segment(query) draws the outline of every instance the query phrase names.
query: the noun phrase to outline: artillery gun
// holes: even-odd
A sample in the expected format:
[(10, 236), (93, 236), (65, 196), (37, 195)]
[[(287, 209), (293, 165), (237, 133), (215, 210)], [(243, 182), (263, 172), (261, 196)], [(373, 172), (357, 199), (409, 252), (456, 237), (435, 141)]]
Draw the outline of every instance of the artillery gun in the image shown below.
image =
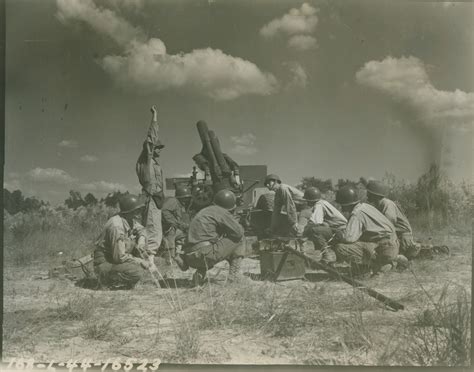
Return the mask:
[[(209, 130), (207, 123), (203, 121), (199, 121), (196, 125), (202, 146), (201, 151), (192, 158), (196, 164), (193, 168), (190, 177), (166, 179), (166, 185), (167, 189), (174, 189), (179, 184), (185, 184), (191, 187), (192, 197), (192, 210), (197, 211), (211, 204), (215, 193), (222, 189), (228, 189), (234, 192), (237, 198), (238, 214), (247, 217), (254, 204), (256, 197), (260, 195), (264, 186), (262, 181), (265, 177), (267, 173), (267, 167), (264, 165), (247, 165), (241, 166), (236, 162), (227, 154), (222, 152), (221, 146), (219, 140), (214, 131)], [(198, 169), (204, 174), (204, 178), (199, 178), (200, 173)]]

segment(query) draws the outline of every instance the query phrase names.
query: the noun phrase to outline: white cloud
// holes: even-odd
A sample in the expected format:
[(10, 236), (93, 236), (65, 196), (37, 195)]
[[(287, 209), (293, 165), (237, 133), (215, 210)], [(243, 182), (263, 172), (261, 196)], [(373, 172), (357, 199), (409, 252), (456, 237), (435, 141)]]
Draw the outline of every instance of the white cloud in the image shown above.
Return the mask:
[(209, 48), (205, 49), (197, 49), (190, 52), (173, 55), (167, 53), (165, 44), (159, 39), (155, 38), (147, 39), (144, 32), (138, 28), (134, 27), (112, 10), (97, 7), (93, 0), (57, 0), (58, 10), (58, 18), (64, 23), (75, 20), (84, 22), (97, 32), (109, 36), (122, 48), (122, 54), (106, 56), (101, 60), (101, 66), (117, 83), (126, 88), (131, 88), (144, 93), (160, 92), (169, 89), (181, 89), (208, 96), (216, 100), (231, 100), (246, 94), (267, 95), (274, 93), (278, 90), (278, 82), (272, 74), (263, 72), (253, 63), (238, 57), (228, 55), (221, 51)]
[(58, 145), (59, 147), (68, 148), (77, 148), (78, 146), (78, 142), (74, 140), (62, 140)]
[(305, 69), (297, 62), (290, 62), (285, 64), (289, 67), (289, 69), (291, 76), (290, 82), (289, 83), (287, 87), (290, 88), (298, 87), (299, 88), (303, 88), (307, 86), (308, 82), (308, 76)]
[(4, 180), (4, 188), (10, 190), (8, 191), (21, 190), (21, 184), (19, 180), (17, 179), (14, 179), (10, 180)]
[(300, 9), (293, 8), (286, 14), (282, 17), (271, 21), (260, 29), (260, 35), (266, 38), (271, 38), (278, 34), (294, 35), (299, 34), (307, 34), (315, 31), (318, 20), (316, 14), (318, 10), (305, 2)]
[(83, 162), (93, 163), (97, 161), (99, 159), (96, 156), (92, 155), (85, 155), (79, 158)]
[(69, 184), (75, 182), (76, 180), (63, 170), (54, 168), (40, 168), (38, 167), (29, 171), (27, 174), (28, 177), (35, 182), (48, 183), (65, 184)]
[(145, 0), (101, 0), (101, 3), (120, 11), (129, 11), (136, 12), (142, 10), (145, 4)]
[(173, 89), (182, 88), (198, 94), (204, 94), (216, 100), (230, 100), (246, 94), (268, 95), (276, 92), (278, 87), (277, 81), (273, 75), (261, 71), (255, 64), (240, 58), (228, 55), (219, 50), (209, 48), (205, 49), (198, 49), (186, 54), (170, 55), (166, 53), (166, 47), (160, 39), (152, 39), (145, 43), (133, 43), (124, 56), (108, 56), (104, 58), (102, 66), (120, 85), (134, 88), (143, 92), (157, 92), (173, 88)]
[(80, 186), (81, 189), (87, 191), (87, 192), (108, 193), (116, 191), (127, 191), (127, 187), (122, 184), (104, 181), (97, 181), (95, 182), (87, 183)]
[(131, 42), (133, 40), (144, 40), (144, 33), (138, 28), (134, 27), (125, 20), (117, 15), (113, 10), (97, 7), (93, 0), (57, 0), (57, 5), (58, 9), (57, 16), (60, 21), (65, 24), (73, 20), (81, 21), (87, 24), (98, 33), (106, 35), (121, 45)]
[(317, 48), (317, 41), (315, 37), (307, 35), (296, 35), (292, 37), (291, 37), (288, 42), (288, 46), (294, 49), (302, 51), (312, 50)]
[(414, 109), (424, 123), (428, 125), (445, 125), (463, 127), (472, 126), (474, 122), (474, 93), (467, 93), (457, 89), (453, 91), (444, 91), (436, 89), (432, 84), (426, 71), (426, 67), (420, 59), (413, 57), (406, 57), (398, 58), (388, 57), (381, 61), (369, 61), (357, 72), (356, 77), (357, 82), (387, 94), (397, 101), (408, 105)]
[(254, 134), (250, 133), (246, 133), (239, 136), (231, 136), (231, 142), (233, 146), (230, 151), (235, 154), (244, 155), (254, 155), (257, 151), (256, 145), (255, 143), (257, 138)]

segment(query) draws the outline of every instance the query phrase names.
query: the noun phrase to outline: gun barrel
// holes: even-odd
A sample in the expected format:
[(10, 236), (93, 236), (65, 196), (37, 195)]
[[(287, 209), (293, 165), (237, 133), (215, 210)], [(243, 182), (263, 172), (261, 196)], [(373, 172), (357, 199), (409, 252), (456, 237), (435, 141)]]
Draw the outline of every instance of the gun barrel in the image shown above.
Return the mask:
[(222, 174), (227, 176), (230, 175), (231, 171), (225, 159), (221, 150), (220, 144), (218, 139), (214, 132), (210, 129), (209, 134), (211, 145), (213, 150), (218, 164), (222, 172)]
[(222, 179), (222, 171), (220, 167), (213, 149), (209, 133), (209, 130), (206, 122), (202, 121), (197, 122), (197, 127), (203, 147), (203, 149), (208, 157), (209, 162), (211, 171), (218, 179)]
[(403, 305), (396, 301), (391, 299), (384, 295), (366, 286), (362, 283), (358, 281), (344, 275), (314, 259), (295, 249), (289, 246), (285, 245), (285, 249), (286, 249), (292, 253), (309, 261), (315, 265), (318, 268), (336, 276), (341, 278), (345, 282), (358, 289), (366, 293), (370, 296), (390, 307), (396, 311), (400, 310), (404, 310), (404, 305)]

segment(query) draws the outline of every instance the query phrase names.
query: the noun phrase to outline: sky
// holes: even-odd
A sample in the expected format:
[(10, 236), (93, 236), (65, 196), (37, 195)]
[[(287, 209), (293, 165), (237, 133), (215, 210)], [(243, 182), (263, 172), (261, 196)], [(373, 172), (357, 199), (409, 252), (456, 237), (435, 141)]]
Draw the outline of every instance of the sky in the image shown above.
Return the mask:
[(140, 191), (134, 167), (151, 119), (150, 106), (157, 105), (164, 150), (161, 159), (166, 178), (189, 174), (193, 165), (192, 156), (202, 150), (195, 124), (202, 119), (217, 133), (224, 151), (242, 165), (267, 165), (269, 172), (279, 174), (284, 183), (296, 185), (304, 175), (327, 179), (370, 177), (381, 178), (387, 172), (412, 183), (433, 163), (437, 163), (450, 179), (473, 182), (474, 81), (472, 71), (474, 64), (474, 4), (458, 2), (373, 1), (177, 0), (6, 0), (6, 115), (4, 187), (56, 203), (64, 201), (71, 189), (101, 197), (114, 190)]

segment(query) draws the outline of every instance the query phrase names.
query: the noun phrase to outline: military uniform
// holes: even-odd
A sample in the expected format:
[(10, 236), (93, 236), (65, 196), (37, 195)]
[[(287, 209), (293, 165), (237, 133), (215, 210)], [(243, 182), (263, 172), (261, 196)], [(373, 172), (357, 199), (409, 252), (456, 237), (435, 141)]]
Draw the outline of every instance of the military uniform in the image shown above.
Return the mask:
[(221, 261), (228, 260), (232, 268), (233, 259), (241, 259), (244, 255), (243, 228), (238, 222), (233, 214), (224, 208), (217, 205), (213, 205), (200, 210), (190, 223), (188, 234), (188, 241), (184, 248), (184, 260), (190, 267), (198, 269), (203, 275), (216, 264)]
[(274, 234), (281, 236), (297, 236), (297, 229), (294, 228), (298, 222), (297, 208), (294, 200), (303, 198), (303, 192), (294, 187), (282, 183), (279, 188), (275, 191), (274, 206), (271, 223), (271, 229)]
[(190, 219), (190, 215), (185, 206), (175, 197), (170, 197), (165, 200), (162, 210), (162, 225), (164, 234), (162, 248), (162, 255), (168, 258), (174, 256), (176, 247), (176, 240), (184, 240), (189, 227)]
[(395, 227), (400, 246), (400, 253), (409, 258), (415, 258), (419, 252), (419, 248), (414, 241), (412, 228), (407, 218), (396, 204), (396, 203), (387, 198), (382, 198), (376, 206)]
[(99, 279), (99, 283), (104, 286), (132, 288), (141, 278), (144, 271), (140, 265), (141, 259), (132, 254), (139, 240), (144, 243), (146, 239), (145, 228), (140, 224), (135, 222), (132, 228), (129, 224), (123, 217), (116, 215), (109, 219), (106, 224), (103, 232), (96, 243), (96, 249), (94, 253), (94, 269)]
[(338, 259), (360, 265), (369, 265), (376, 268), (386, 264), (392, 263), (396, 259), (399, 249), (399, 245), (394, 226), (383, 214), (370, 204), (364, 203), (358, 203), (352, 211), (346, 227), (342, 232), (339, 238), (340, 242), (334, 248)]
[(159, 138), (159, 126), (157, 121), (152, 121), (146, 138), (143, 145), (143, 149), (137, 161), (136, 168), (136, 172), (144, 193), (147, 197), (145, 208), (145, 225), (147, 233), (147, 248), (149, 254), (156, 254), (161, 244), (163, 235), (162, 230), (162, 213), (161, 209), (164, 201), (163, 173), (161, 165), (153, 155), (155, 147), (163, 147)]

